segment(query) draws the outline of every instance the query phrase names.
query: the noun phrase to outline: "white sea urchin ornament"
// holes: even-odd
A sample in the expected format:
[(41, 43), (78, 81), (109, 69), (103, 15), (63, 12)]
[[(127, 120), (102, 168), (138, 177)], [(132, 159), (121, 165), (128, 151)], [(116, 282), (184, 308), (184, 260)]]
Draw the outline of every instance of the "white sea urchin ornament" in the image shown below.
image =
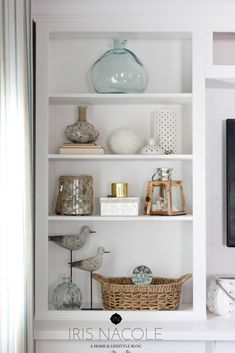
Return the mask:
[(134, 154), (138, 152), (141, 146), (141, 143), (139, 138), (137, 134), (132, 130), (124, 128), (122, 128), (117, 130), (112, 133), (109, 139), (109, 143), (111, 151), (116, 154)]

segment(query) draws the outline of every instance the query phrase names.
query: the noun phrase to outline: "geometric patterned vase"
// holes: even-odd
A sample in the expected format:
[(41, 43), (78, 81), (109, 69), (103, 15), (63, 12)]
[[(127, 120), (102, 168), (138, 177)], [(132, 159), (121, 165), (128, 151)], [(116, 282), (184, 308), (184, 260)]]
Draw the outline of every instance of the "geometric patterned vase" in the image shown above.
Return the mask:
[(163, 150), (167, 154), (172, 154), (176, 153), (176, 147), (177, 137), (176, 139), (177, 131), (177, 125), (176, 112), (175, 110), (167, 109), (162, 109), (154, 112), (154, 117), (153, 121), (154, 127), (153, 126), (154, 133), (154, 137), (157, 142), (157, 143)]

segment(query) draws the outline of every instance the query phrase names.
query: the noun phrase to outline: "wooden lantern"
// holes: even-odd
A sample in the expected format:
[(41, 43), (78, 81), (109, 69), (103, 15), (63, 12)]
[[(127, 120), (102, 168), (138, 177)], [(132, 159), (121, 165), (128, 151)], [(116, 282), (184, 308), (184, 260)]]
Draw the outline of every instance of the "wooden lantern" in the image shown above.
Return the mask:
[(157, 180), (155, 181), (149, 181), (147, 187), (146, 202), (145, 200), (144, 214), (147, 215), (171, 216), (178, 215), (186, 215), (185, 206), (185, 199), (183, 185), (182, 181), (170, 180), (165, 181), (161, 180)]

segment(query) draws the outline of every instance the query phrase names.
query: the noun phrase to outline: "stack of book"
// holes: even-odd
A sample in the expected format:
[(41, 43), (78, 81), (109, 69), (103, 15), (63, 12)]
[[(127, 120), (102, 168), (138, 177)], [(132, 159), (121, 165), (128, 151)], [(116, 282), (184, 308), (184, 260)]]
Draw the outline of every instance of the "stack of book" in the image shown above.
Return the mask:
[(64, 144), (60, 147), (59, 148), (59, 153), (62, 154), (104, 154), (104, 149), (102, 146), (90, 143), (85, 144), (75, 143), (62, 143)]

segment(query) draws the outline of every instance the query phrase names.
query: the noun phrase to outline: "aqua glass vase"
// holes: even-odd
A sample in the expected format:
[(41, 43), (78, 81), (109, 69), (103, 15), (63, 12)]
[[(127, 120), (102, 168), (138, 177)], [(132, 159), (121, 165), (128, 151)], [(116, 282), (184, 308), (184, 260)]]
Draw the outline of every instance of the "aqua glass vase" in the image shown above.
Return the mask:
[(82, 299), (82, 295), (80, 290), (76, 284), (71, 281), (71, 277), (63, 277), (63, 282), (57, 286), (53, 292), (52, 298), (53, 306), (54, 306), (56, 310), (79, 310), (81, 306)]
[(94, 89), (97, 93), (140, 93), (145, 91), (148, 83), (148, 74), (145, 67), (135, 54), (129, 50), (125, 48), (127, 41), (119, 38), (114, 38), (114, 48), (106, 52), (95, 62), (91, 68), (91, 82)]

